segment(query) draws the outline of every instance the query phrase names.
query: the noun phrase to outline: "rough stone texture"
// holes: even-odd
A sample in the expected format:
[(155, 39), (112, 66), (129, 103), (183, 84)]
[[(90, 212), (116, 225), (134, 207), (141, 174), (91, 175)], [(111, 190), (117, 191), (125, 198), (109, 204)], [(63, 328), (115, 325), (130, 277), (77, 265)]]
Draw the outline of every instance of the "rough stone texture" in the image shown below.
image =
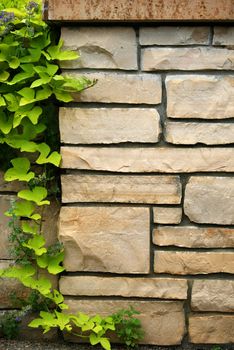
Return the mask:
[(62, 207), (60, 215), (59, 230), (59, 237), (65, 248), (65, 256), (64, 265), (67, 271), (97, 271), (123, 273), (149, 273), (149, 209), (145, 208), (123, 207), (105, 207)]
[(118, 172), (128, 173), (135, 172), (144, 172), (179, 173), (202, 172), (234, 172), (234, 148), (228, 148), (168, 148), (164, 147), (160, 148), (120, 148), (116, 147), (106, 148), (74, 147), (61, 147), (61, 152), (63, 161), (61, 166), (64, 168), (90, 170), (98, 170)]
[(64, 27), (61, 31), (61, 37), (64, 42), (64, 49), (75, 51), (81, 56), (78, 60), (66, 61), (61, 62), (61, 66), (64, 68), (95, 68), (114, 69), (137, 70), (137, 50), (136, 35), (134, 29), (130, 27)]
[(185, 145), (201, 143), (208, 145), (217, 145), (234, 143), (234, 123), (198, 123), (194, 122), (190, 123), (179, 122), (168, 122), (166, 125), (165, 138), (167, 142), (175, 144)]
[(222, 49), (218, 48), (202, 47), (194, 47), (192, 48), (147, 48), (142, 50), (142, 71), (167, 70), (203, 70), (207, 69), (224, 70), (234, 70), (234, 50)]
[(0, 224), (0, 259), (8, 259), (10, 258), (9, 247), (9, 242), (8, 238), (10, 233), (10, 229), (8, 225), (10, 218), (5, 216), (4, 213), (10, 208), (11, 204), (16, 198), (15, 196), (4, 195), (0, 195), (0, 211), (1, 215)]
[(165, 207), (161, 206), (163, 207), (157, 207), (153, 208), (153, 211), (154, 223), (165, 224), (178, 224), (181, 222), (182, 214), (182, 208)]
[(218, 27), (214, 27), (214, 32), (213, 43), (214, 45), (218, 45), (233, 46), (234, 44), (234, 27), (232, 26), (227, 26), (223, 27), (217, 26)]
[(234, 118), (234, 76), (226, 76), (194, 75), (176, 75), (174, 76), (170, 76), (166, 78), (167, 100), (167, 115), (171, 118), (190, 118), (211, 119)]
[(202, 27), (198, 26), (194, 27), (187, 26), (157, 26), (153, 27), (140, 27), (140, 45), (161, 45), (165, 46), (170, 45), (183, 45), (200, 44), (204, 44), (204, 45), (208, 44), (209, 34), (209, 27)]
[(45, 236), (46, 240), (46, 245), (49, 246), (55, 244), (58, 240), (58, 230), (57, 226), (60, 208), (60, 203), (57, 199), (53, 199), (51, 200), (50, 201), (50, 206), (45, 207), (43, 211), (43, 218), (42, 223), (41, 230)]
[(60, 108), (59, 118), (60, 120), (60, 124), (61, 142), (75, 144), (108, 144), (124, 142), (155, 143), (159, 141), (159, 136), (161, 132), (160, 117), (158, 113), (155, 109), (137, 108), (83, 108)]
[(182, 275), (191, 274), (196, 274), (223, 273), (227, 273), (234, 274), (234, 264), (233, 253), (229, 252), (209, 252), (169, 251), (163, 251), (155, 250), (154, 267), (154, 271), (157, 273), (165, 273)]
[(217, 227), (208, 227), (186, 226), (159, 226), (153, 230), (153, 241), (156, 245), (163, 246), (175, 246), (193, 248), (234, 248), (234, 229), (229, 228)]
[(182, 191), (179, 177), (175, 176), (137, 176), (133, 175), (129, 176), (121, 175), (80, 175), (65, 175), (61, 177), (62, 183), (62, 199), (63, 203), (76, 202), (106, 202), (141, 203), (179, 204), (181, 200)]
[(225, 280), (194, 280), (192, 288), (192, 295), (191, 302), (192, 310), (197, 311), (207, 311), (230, 312), (234, 312), (234, 281), (229, 280)]
[(74, 277), (61, 277), (60, 282), (60, 290), (63, 295), (80, 296), (111, 296), (134, 297), (152, 298), (173, 299), (187, 299), (187, 281), (182, 279), (162, 278), (134, 278), (136, 279), (125, 277), (107, 277), (85, 276), (76, 276)]
[[(68, 298), (64, 300), (69, 306), (69, 312), (75, 312), (79, 311), (87, 313), (91, 315), (98, 314), (105, 316), (109, 315), (121, 309), (131, 306), (137, 310), (138, 310), (142, 313), (138, 317), (141, 319), (142, 325), (145, 332), (145, 336), (142, 342), (146, 344), (169, 345), (180, 344), (182, 340), (185, 331), (185, 327), (183, 307), (183, 302), (161, 301), (133, 301), (129, 300), (123, 301), (111, 300), (113, 301), (101, 300), (76, 300)], [(66, 335), (69, 340), (77, 341), (77, 337)]]
[[(90, 79), (97, 79), (97, 83), (93, 87), (86, 90), (81, 93), (73, 94), (74, 100), (78, 102), (89, 102), (112, 103), (142, 104), (159, 104), (161, 101), (162, 89), (160, 76), (151, 74), (141, 74), (135, 75), (119, 73), (96, 73), (85, 73), (85, 76)], [(79, 77), (82, 75), (78, 73), (69, 74), (69, 76), (75, 77)]]
[(189, 318), (189, 338), (192, 343), (206, 344), (217, 344), (226, 343), (226, 344), (234, 342), (234, 315), (191, 315)]
[(204, 177), (196, 176), (190, 178), (185, 190), (184, 211), (192, 222), (229, 225), (234, 224), (234, 204), (233, 200), (234, 192), (234, 177), (216, 177), (210, 176)]

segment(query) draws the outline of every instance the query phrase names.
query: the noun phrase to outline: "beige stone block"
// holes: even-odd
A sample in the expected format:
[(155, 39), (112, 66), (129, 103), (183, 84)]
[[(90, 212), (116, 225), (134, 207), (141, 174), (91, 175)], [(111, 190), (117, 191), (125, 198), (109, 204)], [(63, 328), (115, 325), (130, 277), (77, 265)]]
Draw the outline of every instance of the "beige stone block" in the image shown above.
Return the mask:
[(75, 51), (80, 55), (80, 59), (69, 61), (61, 61), (61, 67), (70, 69), (85, 68), (119, 69), (130, 70), (137, 70), (137, 50), (136, 35), (134, 29), (130, 27), (96, 27), (98, 26), (89, 27), (83, 26), (85, 27), (63, 27), (61, 31), (61, 39), (64, 40), (64, 49)]
[(209, 26), (198, 26), (194, 27), (188, 26), (157, 26), (153, 27), (140, 27), (140, 45), (162, 45), (166, 46), (169, 45), (181, 45), (202, 44), (207, 45), (209, 37)]
[(191, 304), (192, 310), (197, 311), (206, 311), (229, 312), (234, 312), (234, 281), (230, 280), (226, 280), (222, 279), (223, 280), (196, 280), (193, 282)]
[(234, 192), (234, 177), (223, 177), (207, 176), (205, 177), (195, 176), (190, 178), (190, 179), (186, 186), (185, 192), (184, 209), (185, 213), (191, 221), (199, 223), (221, 224), (226, 225), (230, 225), (234, 224), (234, 204), (233, 200)]
[(44, 235), (46, 240), (46, 246), (49, 246), (55, 244), (58, 240), (58, 229), (57, 227), (60, 209), (60, 203), (58, 199), (50, 199), (50, 205), (45, 207), (44, 208), (42, 214), (42, 220), (41, 231)]
[(165, 273), (182, 275), (191, 274), (199, 274), (222, 273), (227, 273), (234, 274), (234, 254), (231, 252), (207, 252), (175, 251), (164, 251), (156, 250), (154, 260), (154, 271), (157, 273)]
[(222, 70), (234, 70), (234, 50), (222, 49), (218, 48), (202, 47), (193, 47), (191, 48), (147, 48), (142, 50), (142, 70), (145, 71), (168, 70), (203, 70), (207, 69)]
[(153, 241), (156, 245), (163, 246), (173, 246), (193, 248), (234, 248), (234, 229), (221, 227), (200, 227), (190, 225), (192, 226), (159, 226), (153, 230)]
[(118, 277), (107, 277), (85, 276), (62, 276), (60, 279), (60, 290), (63, 295), (80, 296), (111, 296), (134, 297), (152, 298), (171, 299), (180, 299), (182, 300), (187, 298), (187, 281), (182, 279), (164, 278), (140, 278)]
[(217, 145), (234, 143), (234, 123), (198, 123), (194, 122), (190, 123), (178, 122), (167, 122), (165, 130), (165, 138), (167, 142), (175, 144), (187, 145), (200, 143), (208, 145)]
[[(136, 301), (128, 300), (124, 301), (114, 300), (76, 300), (68, 298), (65, 300), (69, 307), (68, 312), (75, 312), (79, 311), (84, 312), (90, 315), (100, 314), (102, 316), (110, 315), (121, 309), (127, 309), (131, 306), (142, 313), (138, 316), (141, 321), (145, 334), (142, 343), (146, 344), (165, 345), (171, 345), (180, 344), (184, 335), (185, 330), (185, 326), (183, 306), (183, 302), (161, 301)], [(67, 335), (68, 340), (77, 341), (77, 337)]]
[(60, 108), (59, 118), (60, 126), (61, 142), (69, 144), (108, 144), (125, 142), (152, 143), (158, 142), (161, 131), (160, 117), (156, 109), (136, 108)]
[(0, 195), (0, 211), (1, 215), (0, 224), (0, 259), (9, 259), (10, 257), (10, 252), (9, 239), (9, 235), (11, 231), (9, 224), (10, 218), (4, 215), (5, 212), (9, 210), (12, 204), (16, 199), (16, 196), (10, 195)]
[(211, 119), (215, 119), (234, 118), (234, 76), (224, 76), (218, 75), (214, 76), (210, 75), (176, 75), (174, 76), (170, 76), (166, 78), (167, 100), (167, 115), (171, 118), (188, 118)]
[(62, 161), (62, 168), (66, 168), (84, 170), (97, 170), (126, 173), (138, 172), (147, 173), (153, 172), (168, 173), (179, 173), (202, 172), (234, 172), (234, 148), (214, 148), (210, 147), (202, 148), (175, 148), (161, 147), (157, 148), (141, 147), (124, 148), (114, 147), (108, 148), (72, 147), (61, 147)]
[(214, 27), (214, 34), (213, 43), (214, 45), (233, 46), (234, 44), (234, 26), (226, 26), (224, 27), (220, 26), (216, 26), (218, 27)]
[(157, 207), (153, 208), (153, 211), (154, 223), (165, 224), (178, 224), (181, 222), (182, 214), (182, 208), (165, 207), (161, 206), (163, 207)]
[(96, 271), (122, 273), (149, 273), (149, 241), (150, 237), (149, 230), (149, 209), (147, 208), (104, 206), (106, 207), (62, 207), (60, 215), (59, 230), (59, 238), (64, 245), (65, 251), (65, 256), (64, 265), (67, 271)]
[[(92, 80), (97, 78), (97, 83), (92, 87), (80, 93), (73, 94), (73, 97), (76, 102), (89, 102), (112, 103), (146, 104), (158, 104), (161, 102), (162, 90), (161, 78), (159, 75), (149, 74), (139, 74), (135, 75), (131, 74), (115, 73), (93, 73), (85, 73), (86, 77)], [(81, 73), (69, 73), (69, 76), (76, 78), (80, 77)]]
[(195, 315), (197, 314), (189, 316), (189, 337), (191, 343), (208, 344), (226, 344), (234, 342), (234, 315)]
[(91, 175), (77, 174), (75, 175), (64, 175), (61, 177), (62, 187), (62, 199), (63, 203), (76, 202), (105, 202), (128, 203), (159, 203), (178, 204), (181, 200), (182, 190), (179, 176), (162, 176), (158, 175), (154, 176), (118, 175)]

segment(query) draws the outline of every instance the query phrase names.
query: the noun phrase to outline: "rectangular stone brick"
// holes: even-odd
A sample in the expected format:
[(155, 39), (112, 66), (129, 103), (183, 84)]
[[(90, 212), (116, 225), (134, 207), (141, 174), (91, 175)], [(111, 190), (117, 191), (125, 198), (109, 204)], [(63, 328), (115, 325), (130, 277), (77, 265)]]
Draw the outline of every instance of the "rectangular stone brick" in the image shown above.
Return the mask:
[(214, 32), (213, 43), (214, 45), (218, 45), (233, 46), (234, 44), (234, 26), (226, 26), (224, 27), (220, 26), (216, 26), (218, 27), (214, 27)]
[(80, 55), (79, 59), (75, 60), (61, 62), (61, 67), (70, 69), (85, 68), (112, 69), (137, 70), (137, 51), (136, 34), (133, 28), (129, 27), (113, 27), (109, 26), (99, 27), (96, 26), (90, 27), (83, 26), (85, 27), (63, 27), (61, 31), (61, 39), (64, 40), (64, 49), (75, 51)]
[(85, 276), (78, 276), (70, 277), (62, 276), (60, 280), (60, 290), (63, 295), (80, 296), (111, 296), (134, 297), (152, 298), (173, 299), (180, 299), (182, 300), (187, 298), (187, 281), (182, 279), (164, 278), (139, 278), (117, 277), (107, 277)]
[(131, 175), (127, 176), (123, 175), (80, 175), (65, 175), (61, 177), (62, 185), (62, 199), (63, 203), (76, 202), (105, 202), (128, 203), (144, 203), (179, 204), (181, 200), (182, 191), (179, 177), (175, 176), (141, 176)]
[(234, 204), (233, 200), (234, 194), (234, 177), (223, 177), (207, 176), (203, 177), (195, 176), (190, 178), (186, 186), (185, 192), (184, 209), (185, 213), (191, 221), (199, 223), (230, 225), (234, 224)]
[[(137, 75), (118, 73), (93, 73), (85, 73), (85, 77), (86, 77), (92, 80), (97, 79), (97, 83), (92, 87), (80, 93), (73, 94), (74, 100), (77, 102), (88, 102), (111, 103), (147, 104), (160, 104), (162, 93), (161, 78), (159, 75), (149, 74), (137, 74)], [(68, 74), (75, 78), (81, 77), (80, 73)]]
[(98, 170), (125, 173), (140, 172), (151, 173), (149, 172), (172, 173), (210, 172), (234, 172), (234, 148), (214, 148), (210, 147), (202, 148), (174, 148), (170, 147), (150, 148), (146, 147), (136, 148), (123, 148), (113, 147), (109, 148), (71, 147), (61, 147), (62, 161), (62, 168), (66, 168), (84, 170)]
[(234, 312), (234, 281), (221, 279), (219, 280), (194, 280), (192, 288), (192, 295), (191, 304), (192, 310), (197, 311), (205, 311), (230, 312)]
[(171, 45), (182, 45), (201, 44), (207, 45), (209, 37), (209, 30), (210, 30), (208, 26), (198, 26), (194, 27), (188, 26), (157, 26), (153, 27), (140, 27), (140, 45), (165, 45), (163, 46)]
[(0, 211), (1, 215), (0, 224), (0, 259), (9, 259), (10, 257), (10, 253), (9, 248), (10, 250), (9, 241), (9, 235), (11, 231), (8, 225), (10, 220), (10, 218), (4, 215), (5, 212), (11, 208), (12, 203), (16, 200), (16, 196), (2, 195), (0, 195)]
[(160, 117), (157, 111), (151, 108), (148, 109), (144, 108), (103, 108), (60, 108), (59, 117), (60, 126), (61, 142), (71, 144), (108, 144), (126, 142), (151, 143), (155, 143), (159, 141), (159, 136), (161, 132)]
[(106, 206), (104, 207), (62, 207), (60, 214), (59, 229), (59, 239), (64, 244), (65, 252), (65, 256), (64, 265), (67, 271), (95, 271), (125, 273), (132, 273), (136, 274), (149, 272), (149, 242), (150, 238), (149, 229), (149, 208), (123, 207)]
[(153, 241), (156, 245), (163, 246), (173, 246), (193, 248), (234, 248), (234, 229), (221, 227), (209, 227), (187, 226), (159, 226), (153, 230)]
[(192, 48), (147, 48), (142, 50), (142, 70), (145, 71), (170, 70), (203, 70), (207, 69), (222, 70), (234, 70), (234, 50), (222, 49), (218, 48), (202, 47), (194, 47)]
[[(140, 342), (144, 344), (167, 345), (171, 345), (180, 344), (184, 335), (185, 329), (185, 324), (183, 306), (183, 302), (161, 301), (136, 301), (128, 300), (124, 301), (114, 300), (75, 300), (67, 297), (65, 300), (69, 307), (69, 312), (75, 312), (80, 311), (92, 315), (98, 314), (102, 316), (110, 315), (122, 309), (127, 309), (132, 306), (136, 310), (140, 311), (140, 315), (138, 316), (141, 321), (145, 334), (143, 341)], [(78, 342), (77, 337), (67, 334), (66, 339)]]
[(234, 118), (234, 76), (221, 76), (199, 75), (176, 75), (174, 76), (170, 76), (166, 78), (167, 102), (167, 116), (171, 118), (188, 118), (211, 119), (215, 119)]
[(191, 274), (199, 274), (222, 273), (227, 273), (234, 274), (234, 254), (231, 252), (207, 252), (175, 251), (165, 251), (155, 250), (154, 267), (154, 271), (157, 273), (165, 273), (182, 275)]
[(234, 342), (234, 315), (200, 315), (196, 315), (191, 315), (189, 318), (189, 334), (190, 342), (197, 344), (228, 344)]
[(165, 138), (167, 142), (175, 144), (187, 145), (201, 143), (208, 145), (217, 145), (234, 143), (234, 123), (199, 123), (193, 122), (189, 123), (179, 122), (167, 122), (165, 130)]
[(153, 208), (153, 211), (154, 223), (165, 224), (178, 224), (181, 222), (182, 214), (182, 208), (165, 207), (161, 206), (163, 207), (157, 207)]

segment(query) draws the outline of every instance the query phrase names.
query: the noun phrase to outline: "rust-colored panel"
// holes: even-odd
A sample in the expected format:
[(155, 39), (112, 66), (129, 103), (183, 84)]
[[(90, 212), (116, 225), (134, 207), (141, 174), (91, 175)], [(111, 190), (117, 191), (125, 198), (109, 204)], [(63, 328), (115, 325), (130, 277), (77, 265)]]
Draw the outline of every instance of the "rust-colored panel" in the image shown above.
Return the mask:
[(48, 20), (55, 20), (78, 21), (179, 21), (184, 20), (188, 21), (221, 20), (234, 20), (234, 0), (48, 0)]

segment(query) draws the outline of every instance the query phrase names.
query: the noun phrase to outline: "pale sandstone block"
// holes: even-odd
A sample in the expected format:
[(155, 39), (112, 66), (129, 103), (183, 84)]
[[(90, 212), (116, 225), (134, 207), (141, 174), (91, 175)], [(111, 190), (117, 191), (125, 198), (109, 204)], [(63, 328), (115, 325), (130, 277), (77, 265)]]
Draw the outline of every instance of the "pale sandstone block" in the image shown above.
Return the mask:
[(61, 39), (64, 40), (64, 49), (75, 51), (80, 55), (80, 59), (68, 61), (63, 61), (60, 63), (61, 67), (70, 69), (79, 68), (92, 68), (137, 70), (137, 50), (136, 35), (134, 29), (129, 27), (88, 27), (63, 27), (61, 31)]
[(70, 277), (62, 276), (60, 279), (60, 290), (63, 295), (80, 296), (111, 296), (134, 297), (152, 298), (173, 299), (180, 299), (182, 300), (187, 298), (187, 280), (168, 278), (139, 278), (117, 277), (78, 276)]
[[(127, 309), (131, 306), (142, 313), (138, 316), (141, 321), (145, 334), (142, 343), (146, 344), (169, 345), (180, 344), (184, 335), (185, 329), (185, 324), (183, 306), (183, 302), (161, 301), (134, 301), (130, 300), (122, 301), (114, 300), (116, 301), (98, 300), (75, 300), (67, 297), (64, 301), (68, 304), (69, 308), (68, 312), (75, 312), (79, 311), (84, 312), (90, 315), (100, 314), (102, 316), (110, 315), (119, 310), (124, 308)], [(66, 339), (77, 342), (77, 337), (66, 335)]]
[(156, 109), (134, 108), (129, 109), (127, 108), (60, 108), (59, 118), (61, 139), (62, 143), (79, 144), (108, 144), (124, 142), (154, 143), (158, 142), (161, 131), (160, 117)]
[(182, 214), (182, 208), (163, 207), (164, 206), (160, 207), (157, 207), (153, 208), (153, 211), (154, 223), (165, 224), (178, 224), (181, 222)]
[(149, 208), (119, 207), (62, 207), (60, 215), (59, 228), (59, 239), (64, 244), (65, 252), (65, 256), (64, 265), (67, 271), (97, 271), (123, 273), (149, 273), (149, 241), (150, 237), (149, 230)]
[[(76, 102), (89, 102), (112, 103), (146, 104), (160, 104), (162, 95), (161, 77), (159, 75), (149, 74), (137, 74), (137, 75), (118, 73), (93, 73), (85, 73), (85, 76), (90, 79), (97, 79), (97, 83), (92, 87), (80, 93), (73, 94), (73, 97)], [(69, 73), (69, 76), (76, 78), (80, 77), (81, 73)]]
[(225, 228), (221, 227), (208, 227), (186, 226), (159, 226), (153, 230), (153, 241), (156, 245), (163, 246), (173, 246), (193, 248), (234, 248), (234, 229)]
[(63, 203), (76, 202), (102, 202), (137, 203), (144, 203), (179, 204), (181, 200), (182, 190), (179, 176), (158, 176), (114, 175), (87, 175), (77, 174), (75, 175), (64, 175), (61, 177), (62, 187), (62, 199)]
[(189, 317), (189, 337), (191, 343), (210, 344), (219, 344), (223, 343), (226, 344), (234, 342), (234, 315), (200, 315), (196, 314)]
[(234, 254), (231, 252), (211, 252), (171, 251), (165, 251), (155, 250), (154, 267), (154, 271), (157, 273), (165, 273), (182, 275), (191, 274), (199, 274), (222, 273), (227, 273), (234, 274)]
[(198, 123), (194, 122), (190, 123), (178, 122), (167, 122), (165, 130), (166, 130), (165, 137), (166, 141), (170, 143), (177, 144), (185, 145), (201, 143), (208, 145), (217, 145), (234, 143), (234, 123)]
[(186, 186), (185, 192), (184, 209), (185, 213), (191, 221), (199, 223), (221, 224), (226, 225), (230, 225), (234, 224), (234, 203), (233, 199), (234, 195), (234, 177), (220, 177), (206, 176), (204, 177), (196, 176), (190, 178), (190, 179)]
[(229, 312), (234, 312), (234, 281), (229, 280), (225, 280), (196, 280), (193, 282), (192, 291), (191, 304), (192, 310), (197, 311), (206, 311)]
[(168, 70), (203, 70), (207, 69), (222, 70), (234, 70), (234, 50), (230, 50), (222, 48), (198, 47), (194, 47), (192, 48), (147, 48), (142, 50), (142, 70), (145, 71)]
[(214, 34), (213, 43), (214, 45), (218, 45), (233, 46), (234, 44), (234, 27), (232, 26), (227, 26), (223, 27), (217, 26), (218, 27), (214, 27)]
[(62, 168), (78, 169), (83, 170), (99, 170), (124, 173), (141, 172), (181, 173), (202, 172), (234, 172), (234, 148), (214, 148), (210, 147), (202, 148), (170, 148), (166, 147), (154, 148), (145, 147), (139, 148), (123, 148), (113, 147), (109, 148), (71, 147), (61, 147), (62, 161)]
[(8, 259), (10, 258), (10, 254), (9, 250), (10, 248), (9, 244), (9, 240), (8, 238), (11, 231), (11, 230), (8, 225), (10, 220), (10, 218), (4, 215), (5, 212), (9, 210), (12, 204), (16, 199), (16, 196), (11, 195), (0, 195), (0, 211), (1, 215), (0, 224), (0, 259)]
[(207, 45), (209, 37), (209, 26), (198, 26), (194, 27), (186, 26), (157, 26), (155, 27), (144, 27), (140, 28), (140, 44), (143, 45), (181, 45), (202, 44)]
[(176, 75), (174, 76), (170, 76), (166, 78), (167, 100), (167, 115), (171, 118), (188, 118), (211, 119), (234, 118), (234, 76), (220, 76), (198, 75)]

